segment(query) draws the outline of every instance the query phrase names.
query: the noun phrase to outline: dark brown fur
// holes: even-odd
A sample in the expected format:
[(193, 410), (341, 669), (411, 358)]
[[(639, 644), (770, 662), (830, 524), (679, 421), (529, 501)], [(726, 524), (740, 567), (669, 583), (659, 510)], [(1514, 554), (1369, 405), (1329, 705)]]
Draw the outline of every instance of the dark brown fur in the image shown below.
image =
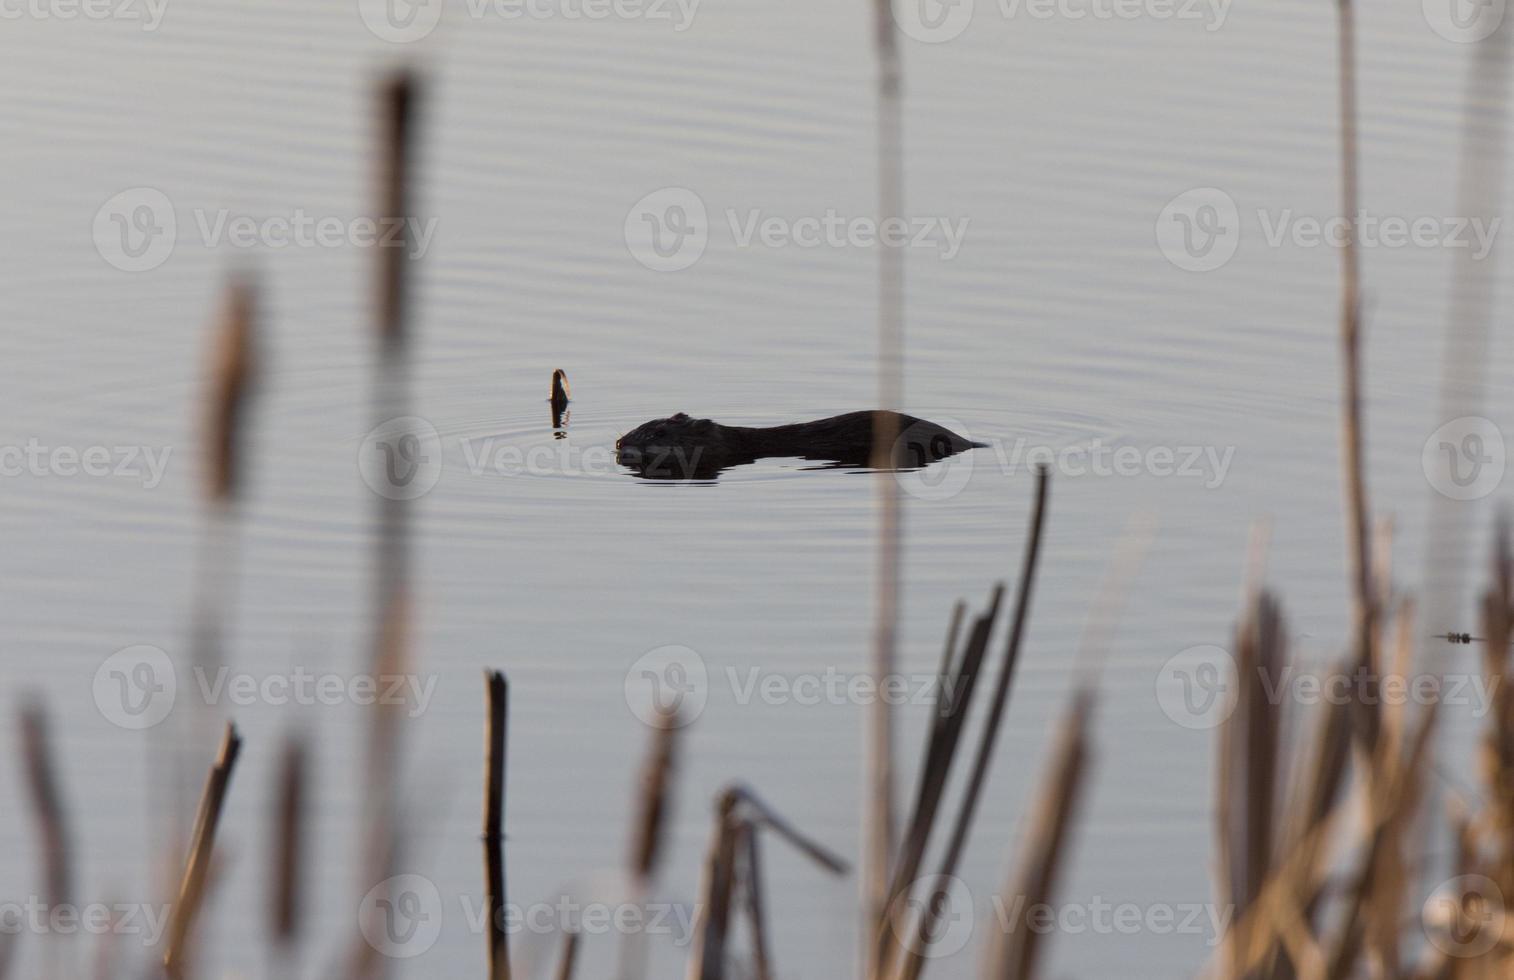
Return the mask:
[[(709, 478), (723, 469), (765, 457), (791, 457), (829, 461), (845, 465), (867, 465), (874, 460), (874, 434), (883, 411), (859, 411), (808, 422), (770, 427), (729, 426), (680, 413), (667, 418), (651, 420), (626, 434), (617, 442), (617, 460), (646, 477), (672, 479)], [(885, 413), (891, 416), (896, 434), (890, 461), (897, 467), (918, 467), (980, 445), (932, 422), (899, 413)]]

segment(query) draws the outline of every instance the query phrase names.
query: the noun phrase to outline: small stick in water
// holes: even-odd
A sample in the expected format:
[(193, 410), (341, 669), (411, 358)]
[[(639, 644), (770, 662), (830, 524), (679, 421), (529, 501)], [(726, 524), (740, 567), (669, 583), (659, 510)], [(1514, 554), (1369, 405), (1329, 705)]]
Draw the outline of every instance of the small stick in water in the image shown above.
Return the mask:
[(551, 391), (549, 399), (552, 413), (552, 424), (554, 428), (562, 428), (571, 396), (566, 372), (561, 369), (556, 369), (553, 373), (551, 383)]

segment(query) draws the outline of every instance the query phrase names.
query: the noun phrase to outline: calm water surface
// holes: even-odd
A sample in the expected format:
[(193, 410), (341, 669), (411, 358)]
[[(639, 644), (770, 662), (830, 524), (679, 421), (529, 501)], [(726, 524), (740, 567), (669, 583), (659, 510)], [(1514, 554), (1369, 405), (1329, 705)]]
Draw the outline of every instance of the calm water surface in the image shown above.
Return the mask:
[[(205, 238), (217, 215), (358, 217), (372, 196), (370, 87), (378, 71), (412, 56), (427, 72), (418, 208), (435, 232), (416, 274), (415, 410), (440, 433), (442, 474), (416, 506), (417, 661), (435, 691), (409, 730), (404, 779), (414, 816), (408, 869), (433, 880), (448, 909), (439, 942), (396, 976), (477, 976), (483, 950), (463, 911), (480, 896), (477, 835), (483, 667), (506, 669), (513, 684), (508, 824), (512, 899), (606, 894), (605, 873), (622, 864), (637, 770), (649, 734), (625, 699), (626, 671), (647, 651), (672, 644), (696, 650), (710, 677), (704, 711), (688, 731), (662, 899), (693, 901), (714, 792), (740, 777), (819, 841), (856, 855), (862, 707), (765, 702), (740, 695), (749, 677), (855, 676), (867, 663), (873, 572), (874, 480), (772, 459), (695, 486), (640, 482), (606, 460), (618, 432), (678, 410), (739, 424), (769, 424), (864, 408), (875, 400), (875, 248), (741, 243), (749, 217), (872, 216), (876, 202), (871, 14), (868, 5), (704, 0), (686, 31), (663, 21), (477, 17), (455, 2), (424, 41), (396, 46), (370, 33), (354, 4), (173, 2), (154, 31), (133, 20), (13, 18), (0, 32), (0, 155), (10, 192), (0, 244), (0, 444), (169, 450), (163, 480), (27, 474), (4, 479), (1, 642), (10, 697), (35, 690), (52, 708), (84, 893), (114, 902), (154, 894), (152, 736), (112, 725), (91, 696), (96, 669), (113, 650), (150, 643), (182, 661), (197, 576), (199, 375), (224, 273), (251, 260), (266, 282), (265, 382), (256, 408), (228, 660), (257, 678), (302, 669), (350, 675), (364, 662), (374, 504), (355, 463), (369, 420), (371, 253), (351, 246), (245, 250)], [(1078, 906), (1189, 907), (1211, 896), (1213, 732), (1175, 724), (1156, 695), (1163, 663), (1189, 646), (1228, 643), (1252, 522), (1272, 520), (1271, 567), (1305, 658), (1338, 650), (1346, 609), (1336, 430), (1337, 255), (1331, 248), (1269, 243), (1260, 214), (1329, 217), (1337, 199), (1333, 4), (1240, 1), (1210, 20), (1013, 18), (981, 0), (970, 27), (949, 43), (904, 42), (907, 213), (969, 223), (959, 251), (907, 249), (907, 409), (997, 444), (933, 469), (906, 508), (902, 669), (932, 671), (952, 603), (1015, 573), (1033, 488), (1026, 453), (1093, 446), (1213, 453), (1189, 475), (1057, 473), (1038, 595), (1005, 730), (962, 874), (985, 922), (1073, 680), (1080, 635), (1116, 548), (1134, 518), (1156, 529), (1102, 666), (1093, 781), (1061, 897)], [(227, 874), (205, 929), (225, 970), (261, 969), (265, 820), (279, 738), (302, 726), (317, 745), (309, 976), (355, 939), (362, 710), (351, 706), (232, 706), (248, 744), (221, 833)], [(1366, 249), (1371, 487), (1380, 512), (1396, 519), (1401, 584), (1417, 584), (1430, 491), (1419, 457), (1433, 422), (1451, 250)], [(1359, 22), (1364, 207), (1381, 216), (1453, 215), (1467, 47), (1437, 36), (1414, 4), (1364, 8)], [(826, 878), (776, 844), (768, 849), (777, 957), (786, 978), (845, 977), (854, 951), (855, 880)], [(1198, 967), (1215, 935), (1203, 920), (1190, 928), (1076, 929), (1053, 938), (1050, 975), (1172, 977)], [(1221, 269), (1179, 270), (1156, 245), (1156, 218), (1175, 196), (1201, 186), (1224, 190), (1242, 215), (1239, 250)], [(102, 259), (91, 230), (102, 202), (141, 186), (166, 195), (178, 223), (173, 255), (155, 269), (127, 274)], [(688, 269), (651, 272), (626, 247), (626, 217), (644, 195), (677, 187), (708, 209), (708, 247)], [(0, 812), (0, 879), (7, 897), (32, 894), (39, 871), (17, 766), (7, 762)], [(555, 440), (544, 396), (555, 367), (567, 369), (576, 394), (565, 439)], [(932, 966), (938, 977), (975, 976), (977, 944)], [(583, 976), (607, 976), (614, 940), (588, 942)], [(912, 761), (928, 708), (914, 704), (900, 716)], [(545, 976), (551, 937), (516, 943)], [(658, 976), (676, 976), (677, 950), (657, 941)], [(1493, 388), (1486, 414), (1510, 419), (1507, 387)], [(1508, 376), (1509, 348), (1495, 345), (1487, 375)], [(13, 725), (2, 725), (0, 758), (16, 759)], [(1469, 506), (1482, 528), (1499, 494)], [(46, 944), (27, 935), (22, 956), (33, 964)], [(1507, 253), (1486, 259), (1506, 286)]]

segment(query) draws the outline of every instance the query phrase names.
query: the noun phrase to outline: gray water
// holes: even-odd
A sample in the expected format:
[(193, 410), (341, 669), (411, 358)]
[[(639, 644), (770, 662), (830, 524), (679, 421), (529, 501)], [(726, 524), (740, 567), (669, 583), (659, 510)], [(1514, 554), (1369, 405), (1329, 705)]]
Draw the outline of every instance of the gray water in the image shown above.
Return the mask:
[[(694, 901), (714, 793), (739, 778), (824, 845), (857, 856), (863, 706), (741, 696), (748, 678), (856, 677), (868, 664), (876, 515), (873, 477), (770, 459), (695, 485), (641, 482), (607, 459), (617, 433), (675, 410), (750, 425), (866, 408), (876, 399), (876, 246), (742, 243), (747, 221), (875, 215), (875, 59), (869, 5), (704, 0), (688, 24), (645, 18), (505, 17), (449, 2), (434, 32), (409, 44), (378, 38), (352, 3), (169, 1), (161, 20), (39, 17), (32, 6), (0, 25), (0, 153), (9, 193), (0, 252), (0, 445), (166, 451), (162, 478), (24, 470), (3, 480), (0, 640), (11, 702), (32, 691), (49, 706), (78, 857), (80, 900), (158, 902), (158, 734), (118, 727), (96, 703), (96, 673), (115, 650), (149, 644), (184, 665), (199, 563), (201, 371), (226, 274), (250, 266), (263, 282), (263, 381), (252, 416), (228, 663), (256, 679), (304, 671), (352, 676), (366, 660), (375, 501), (356, 465), (370, 422), (372, 251), (350, 243), (245, 248), (204, 235), (220, 216), (358, 218), (372, 200), (373, 82), (388, 67), (412, 61), (425, 73), (417, 211), (435, 230), (416, 268), (413, 410), (438, 432), (438, 481), (415, 504), (415, 655), (430, 701), (406, 726), (411, 838), (403, 870), (433, 881), (446, 911), (439, 939), (423, 955), (393, 964), (398, 977), (478, 976), (484, 944), (466, 920), (482, 893), (477, 839), (484, 667), (505, 669), (513, 687), (507, 824), (512, 902), (613, 893), (604, 876), (623, 864), (637, 772), (651, 734), (627, 699), (626, 674), (648, 650), (686, 646), (706, 668), (703, 711), (687, 730), (660, 902)], [(1016, 573), (1032, 492), (1031, 451), (1133, 447), (1134, 475), (1055, 469), (1038, 595), (997, 757), (961, 876), (974, 899), (975, 941), (931, 966), (932, 977), (970, 977), (1069, 690), (1085, 624), (1122, 541), (1151, 537), (1098, 673), (1094, 770), (1059, 899), (1073, 908), (1198, 909), (1211, 898), (1213, 731), (1176, 722), (1164, 663), (1195, 645), (1229, 645), (1253, 523), (1271, 522), (1269, 577), (1283, 595), (1301, 658), (1338, 651), (1348, 610), (1337, 442), (1338, 251), (1266, 234), (1270, 223), (1332, 216), (1338, 201), (1334, 4), (1248, 1), (1190, 18), (1034, 16), (979, 0), (970, 26), (941, 44), (903, 38), (906, 215), (967, 224), (960, 248), (906, 248), (906, 409), (995, 443), (914, 478), (906, 499), (901, 671), (918, 679), (933, 670), (952, 604)], [(301, 728), (316, 748), (306, 975), (319, 975), (357, 939), (362, 707), (222, 703), (247, 739), (220, 834), (227, 865), (202, 930), (215, 975), (260, 976), (267, 811), (280, 738)], [(1365, 247), (1370, 487), (1378, 514), (1395, 519), (1398, 584), (1416, 588), (1432, 489), (1420, 452), (1432, 434), (1453, 247)], [(1465, 75), (1473, 47), (1437, 35), (1418, 4), (1364, 7), (1359, 23), (1363, 208), (1380, 217), (1454, 217)], [(856, 880), (827, 877), (776, 842), (767, 848), (775, 954), (784, 978), (847, 976), (855, 950)], [(1196, 971), (1216, 936), (1204, 917), (1183, 927), (1063, 928), (1049, 938), (1050, 975), (1167, 977)], [(1193, 188), (1219, 188), (1241, 215), (1235, 257), (1209, 272), (1181, 269), (1157, 243), (1163, 208)], [(643, 198), (705, 207), (708, 243), (686, 269), (653, 271), (627, 243)], [(6, 763), (0, 805), (0, 899), (36, 894), (40, 871), (18, 765)], [(171, 255), (134, 273), (102, 206), (131, 190), (117, 210), (134, 235), (144, 187), (162, 193), (178, 226)], [(555, 439), (545, 398), (552, 369), (566, 369), (575, 394), (565, 439)], [(908, 786), (929, 707), (900, 709)], [(38, 975), (48, 947), (89, 947), (23, 933), (20, 974)], [(617, 940), (589, 936), (581, 976), (607, 976)], [(515, 949), (545, 976), (555, 937), (516, 937)], [(674, 937), (656, 936), (656, 976), (678, 975)], [(1460, 505), (1482, 529), (1507, 488)], [(1484, 411), (1496, 424), (1514, 405), (1495, 385)], [(1487, 376), (1507, 375), (1510, 349), (1494, 344)], [(0, 759), (17, 759), (14, 725), (0, 725)], [(1506, 287), (1508, 251), (1483, 259)]]

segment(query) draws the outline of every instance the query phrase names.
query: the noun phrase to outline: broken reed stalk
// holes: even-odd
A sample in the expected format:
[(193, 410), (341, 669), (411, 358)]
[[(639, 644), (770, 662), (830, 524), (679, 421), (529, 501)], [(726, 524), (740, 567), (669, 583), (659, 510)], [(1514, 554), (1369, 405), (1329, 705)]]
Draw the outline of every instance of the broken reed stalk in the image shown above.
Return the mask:
[[(886, 916), (889, 864), (894, 847), (895, 820), (894, 725), (892, 706), (877, 697), (866, 716), (866, 771), (863, 824), (861, 951), (864, 977), (878, 977), (875, 937)], [(874, 416), (873, 453), (879, 509), (876, 598), (872, 671), (879, 684), (895, 675), (900, 601), (903, 514), (900, 488), (894, 474), (893, 449), (899, 435), (897, 417), (882, 412)], [(882, 222), (902, 214), (901, 105), (901, 66), (890, 0), (874, 0), (874, 30), (878, 64), (877, 168), (879, 217)], [(885, 246), (878, 253), (879, 409), (897, 411), (903, 408), (903, 249)]]
[(214, 763), (210, 769), (193, 831), (192, 844), (168, 928), (168, 941), (163, 960), (165, 971), (171, 979), (186, 975), (188, 943), (194, 921), (198, 913), (210, 867), (218, 823), (242, 742), (233, 724), (228, 722)]
[(1007, 882), (1004, 897), (1026, 912), (1009, 923), (1009, 929), (995, 936), (995, 948), (988, 962), (984, 980), (1028, 980), (1035, 975), (1041, 935), (1025, 918), (1031, 910), (1053, 903), (1064, 848), (1075, 817), (1089, 759), (1088, 725), (1093, 703), (1092, 692), (1083, 687), (1077, 691), (1065, 721), (1027, 834), (1023, 838), (1018, 870)]
[(725, 953), (735, 876), (736, 830), (738, 819), (735, 814), (740, 794), (729, 788), (718, 796), (715, 811), (715, 826), (705, 861), (689, 959), (688, 980), (723, 980), (725, 965)]
[(269, 905), (269, 929), (275, 951), (286, 955), (292, 952), (299, 938), (301, 920), (301, 874), (305, 848), (304, 831), (306, 785), (308, 781), (308, 742), (304, 736), (286, 738), (278, 767), (276, 791), (271, 812), (271, 835), (274, 870)]
[(1005, 644), (1003, 661), (986, 722), (982, 731), (962, 803), (929, 901), (923, 903), (913, 941), (906, 943), (896, 975), (901, 980), (917, 980), (923, 970), (926, 949), (933, 940), (945, 893), (942, 884), (953, 876), (965, 847), (1002, 721), (1029, 613), (1043, 530), (1049, 483), (1048, 469), (1043, 465), (1037, 468), (1035, 496), (1029, 523), (1029, 534), (1022, 562), (1009, 634)]
[(981, 665), (1004, 594), (1004, 585), (995, 585), (986, 612), (976, 617), (960, 657), (954, 657), (955, 643), (964, 606), (957, 603), (943, 661), (941, 689), (920, 772), (915, 804), (908, 820), (903, 843), (891, 877), (884, 920), (876, 938), (879, 976), (891, 975), (893, 959), (908, 926), (909, 900), (932, 830), (981, 669)]
[[(641, 774), (641, 792), (631, 842), (629, 869), (633, 902), (638, 908), (645, 904), (659, 865), (665, 836), (675, 762), (676, 733), (683, 723), (676, 711), (658, 706), (651, 754)], [(639, 980), (645, 973), (645, 931), (629, 930), (622, 939), (619, 980)]]
[(752, 953), (755, 980), (773, 980), (769, 945), (766, 924), (765, 902), (761, 871), (761, 854), (756, 827), (749, 823), (743, 823), (740, 833), (739, 856), (742, 863), (743, 896), (751, 931)]
[(486, 903), (489, 914), (487, 931), (489, 974), (491, 980), (509, 980), (511, 974), (505, 925), (506, 880), (503, 853), (503, 825), (507, 742), (509, 686), (503, 672), (488, 669), (485, 674), (487, 716), (483, 837), (486, 869)]
[(742, 848), (742, 833), (755, 833), (763, 826), (772, 830), (830, 873), (840, 875), (847, 871), (846, 863), (827, 849), (803, 835), (746, 787), (732, 784), (716, 797), (715, 824), (705, 862), (699, 900), (693, 925), (693, 941), (688, 964), (687, 980), (721, 980), (725, 976), (726, 952)]

